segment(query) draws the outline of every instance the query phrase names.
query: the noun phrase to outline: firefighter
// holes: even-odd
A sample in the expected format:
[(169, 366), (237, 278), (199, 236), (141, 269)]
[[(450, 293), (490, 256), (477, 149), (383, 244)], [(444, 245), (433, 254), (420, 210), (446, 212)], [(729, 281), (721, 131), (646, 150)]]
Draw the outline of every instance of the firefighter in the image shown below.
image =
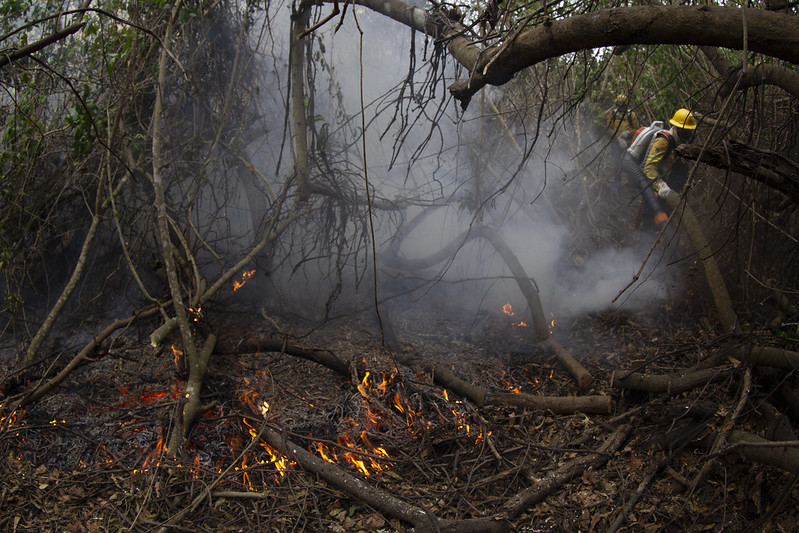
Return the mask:
[(680, 144), (690, 143), (693, 139), (697, 124), (695, 119), (689, 110), (683, 108), (676, 111), (674, 115), (669, 121), (671, 128), (657, 133), (650, 144), (643, 162), (643, 171), (649, 181), (659, 194), (664, 194), (669, 190), (669, 186), (665, 180), (666, 177), (671, 175), (675, 160), (674, 148)]
[[(675, 170), (680, 169), (680, 174), (684, 173), (684, 165), (675, 165), (675, 149), (677, 145), (692, 142), (696, 127), (696, 121), (690, 111), (684, 108), (676, 111), (674, 115), (668, 122), (672, 125), (668, 130), (652, 126), (639, 134), (641, 139), (636, 138), (626, 153), (623, 160), (623, 168), (627, 174), (633, 176), (640, 185), (648, 218), (653, 221), (656, 227), (661, 226), (668, 219), (665, 201), (661, 199), (671, 189), (665, 179), (675, 178), (676, 189), (680, 190), (685, 176), (677, 176)], [(638, 145), (648, 136), (645, 149)], [(647, 130), (655, 129), (655, 131), (647, 135)]]
[(616, 99), (613, 107), (607, 110), (605, 114), (605, 129), (606, 133), (616, 140), (620, 147), (625, 149), (629, 146), (632, 136), (639, 127), (639, 121), (635, 112), (629, 109), (627, 95), (619, 94)]

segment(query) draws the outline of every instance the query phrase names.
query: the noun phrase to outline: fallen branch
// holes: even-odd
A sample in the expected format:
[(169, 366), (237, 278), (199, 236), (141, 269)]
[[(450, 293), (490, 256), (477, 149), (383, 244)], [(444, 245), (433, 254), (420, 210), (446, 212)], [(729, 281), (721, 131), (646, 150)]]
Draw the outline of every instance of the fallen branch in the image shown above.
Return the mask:
[(237, 342), (218, 341), (213, 352), (220, 355), (236, 355), (246, 353), (266, 353), (270, 352), (281, 353), (305, 359), (324, 366), (345, 377), (351, 377), (351, 367), (350, 363), (341, 359), (332, 352), (302, 347), (290, 344), (286, 340), (268, 339), (243, 339)]
[(604, 465), (621, 446), (632, 430), (632, 425), (626, 424), (621, 426), (613, 433), (609, 437), (595, 453), (570, 460), (555, 470), (547, 474), (541, 481), (517, 494), (502, 506), (506, 516), (510, 519), (515, 519), (531, 506), (541, 501), (547, 496), (551, 494), (574, 477), (591, 468), (596, 469)]
[(477, 406), (483, 406), (485, 403), (487, 392), (483, 389), (461, 379), (445, 367), (438, 365), (431, 369), (432, 370), (434, 381), (435, 382), (470, 400)]
[(419, 530), (434, 531), (437, 520), (435, 516), (421, 508), (410, 504), (378, 488), (374, 487), (346, 472), (339, 467), (320, 458), (289, 440), (272, 428), (264, 428), (262, 437), (269, 445), (283, 453), (298, 464), (305, 470), (317, 475), (326, 482), (385, 514), (411, 524)]
[(592, 384), (594, 380), (590, 373), (552, 336), (541, 343), (545, 347), (554, 353), (558, 360), (575, 380), (581, 389), (587, 388)]
[(609, 414), (612, 410), (613, 403), (611, 397), (598, 395), (588, 396), (536, 396), (520, 393), (511, 393), (495, 392), (491, 393), (459, 378), (446, 368), (441, 366), (437, 366), (432, 369), (435, 382), (470, 400), (478, 406), (482, 406), (486, 404), (512, 406), (538, 410), (546, 410), (559, 414), (572, 414), (576, 412), (605, 414)]
[[(747, 369), (744, 374), (739, 400), (734, 410), (728, 416), (713, 443), (711, 450), (711, 456), (714, 456), (718, 450), (724, 447), (727, 438), (732, 429), (733, 425), (743, 409), (748, 400), (752, 385), (751, 374), (751, 369)], [(687, 492), (689, 496), (694, 493), (709, 471), (714, 461), (712, 457), (711, 460), (707, 461), (691, 481)]]
[(735, 332), (739, 329), (738, 320), (727, 287), (716, 260), (702, 229), (692, 210), (684, 200), (675, 192), (671, 190), (663, 195), (670, 207), (674, 208), (675, 213), (679, 212), (681, 227), (684, 228), (690, 239), (698, 257), (702, 263), (709, 288), (712, 294), (722, 329), (725, 334)]
[(759, 365), (789, 370), (795, 370), (799, 369), (799, 352), (773, 347), (766, 347), (751, 346), (747, 347), (738, 347), (731, 352), (732, 356), (753, 365)]
[(722, 454), (735, 452), (745, 459), (776, 467), (791, 473), (799, 473), (799, 441), (771, 441), (754, 434), (740, 430), (731, 430), (727, 436), (728, 446), (717, 453)]
[(613, 407), (613, 401), (609, 396), (597, 395), (573, 396), (535, 396), (526, 394), (506, 393), (492, 393), (488, 396), (489, 404), (515, 406), (537, 410), (544, 410), (559, 414), (572, 414), (578, 412), (600, 414), (611, 414)]
[(733, 364), (707, 369), (685, 374), (654, 375), (639, 373), (631, 373), (619, 376), (615, 370), (611, 378), (611, 387), (657, 393), (665, 393), (672, 397), (692, 389), (725, 379), (734, 368)]
[(82, 364), (93, 360), (91, 356), (99, 347), (112, 333), (121, 328), (129, 326), (135, 319), (150, 317), (158, 312), (159, 308), (151, 308), (129, 318), (116, 320), (97, 335), (77, 354), (71, 360), (58, 374), (29, 394), (23, 397), (17, 407), (24, 407), (36, 401), (48, 393), (65, 379), (71, 372)]

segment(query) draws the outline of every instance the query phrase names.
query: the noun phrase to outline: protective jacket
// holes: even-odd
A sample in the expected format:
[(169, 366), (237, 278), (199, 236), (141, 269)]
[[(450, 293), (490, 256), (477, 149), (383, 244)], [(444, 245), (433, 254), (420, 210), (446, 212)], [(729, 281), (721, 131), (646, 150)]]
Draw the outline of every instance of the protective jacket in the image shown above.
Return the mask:
[(655, 181), (664, 178), (669, 172), (675, 161), (675, 154), (674, 149), (676, 145), (674, 137), (664, 130), (657, 133), (650, 144), (643, 163), (643, 171), (654, 187)]
[(635, 112), (625, 109), (614, 108), (609, 109), (606, 113), (606, 132), (612, 136), (621, 136), (627, 132), (631, 137), (639, 127), (639, 122)]

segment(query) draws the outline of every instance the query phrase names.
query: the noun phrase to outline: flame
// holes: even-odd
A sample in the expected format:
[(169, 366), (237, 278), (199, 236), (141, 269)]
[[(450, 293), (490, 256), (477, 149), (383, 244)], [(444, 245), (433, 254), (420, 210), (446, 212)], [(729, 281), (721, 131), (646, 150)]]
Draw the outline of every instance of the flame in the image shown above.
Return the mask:
[(174, 357), (174, 361), (176, 369), (179, 365), (179, 361), (181, 355), (182, 357), (183, 353), (184, 352), (179, 349), (173, 344), (171, 347)]
[(519, 394), (522, 392), (520, 387), (514, 385), (506, 378), (507, 374), (504, 367), (502, 371), (502, 376), (501, 380), (506, 390), (512, 393)]
[(367, 370), (361, 382), (357, 387), (357, 389), (364, 398), (368, 398), (369, 384), (368, 379), (370, 374)]
[(242, 272), (241, 281), (233, 281), (233, 288), (234, 292), (238, 290), (246, 284), (247, 280), (251, 279), (254, 275), (257, 270), (251, 270)]
[(330, 463), (336, 463), (338, 458), (334, 451), (329, 448), (324, 444), (320, 442), (316, 442), (315, 444), (318, 452), (322, 458), (324, 460)]
[[(502, 306), (503, 313), (509, 316), (516, 316), (514, 312), (510, 303), (507, 303)], [(512, 327), (527, 327), (528, 325), (524, 320), (520, 320), (512, 322)]]

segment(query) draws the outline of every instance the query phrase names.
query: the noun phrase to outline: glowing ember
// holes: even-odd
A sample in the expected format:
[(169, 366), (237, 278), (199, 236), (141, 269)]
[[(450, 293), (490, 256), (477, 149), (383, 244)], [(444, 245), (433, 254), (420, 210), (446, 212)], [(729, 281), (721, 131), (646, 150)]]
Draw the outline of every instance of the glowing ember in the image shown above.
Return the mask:
[(234, 292), (238, 290), (246, 284), (247, 280), (251, 279), (255, 275), (256, 270), (249, 270), (242, 273), (241, 281), (233, 281), (233, 288)]
[(142, 403), (152, 403), (159, 399), (167, 394), (166, 390), (161, 392), (149, 393), (142, 393), (141, 398)]

